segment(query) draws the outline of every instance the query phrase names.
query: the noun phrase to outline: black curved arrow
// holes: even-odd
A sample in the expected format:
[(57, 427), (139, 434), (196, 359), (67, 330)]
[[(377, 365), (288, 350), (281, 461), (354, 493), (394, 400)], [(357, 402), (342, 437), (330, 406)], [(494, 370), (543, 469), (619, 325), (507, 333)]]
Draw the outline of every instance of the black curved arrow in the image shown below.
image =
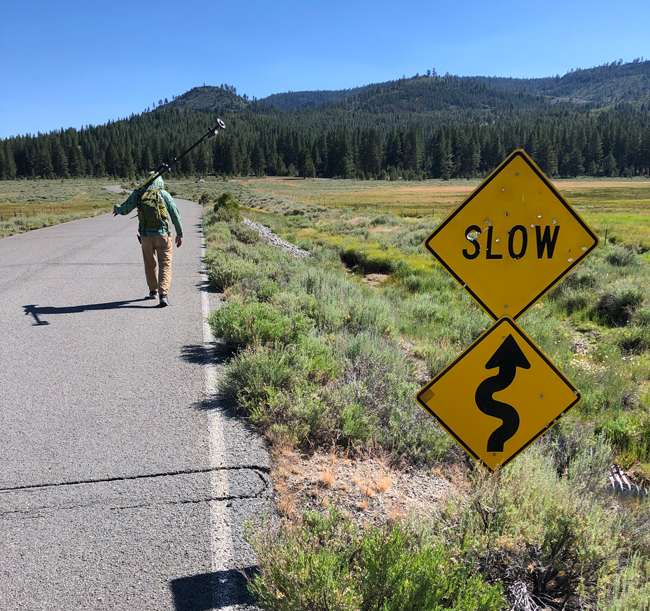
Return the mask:
[(498, 348), (484, 368), (488, 369), (499, 368), (498, 374), (483, 381), (479, 386), (475, 394), (475, 401), (479, 409), (485, 414), (502, 420), (503, 424), (490, 435), (487, 445), (487, 452), (503, 452), (504, 443), (517, 432), (520, 423), (518, 412), (510, 405), (493, 399), (493, 394), (507, 388), (514, 380), (517, 367), (529, 369), (530, 365), (514, 338), (510, 334)]

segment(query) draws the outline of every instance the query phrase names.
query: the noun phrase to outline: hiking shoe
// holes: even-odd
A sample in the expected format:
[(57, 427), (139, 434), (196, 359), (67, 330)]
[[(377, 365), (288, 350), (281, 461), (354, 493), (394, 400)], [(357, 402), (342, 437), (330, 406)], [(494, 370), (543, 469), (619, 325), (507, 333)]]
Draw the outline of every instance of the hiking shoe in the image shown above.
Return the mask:
[(169, 303), (167, 295), (162, 295), (160, 296), (159, 307), (165, 307), (169, 305)]
[(149, 295), (145, 298), (148, 299), (155, 299), (157, 296), (157, 291), (150, 291)]

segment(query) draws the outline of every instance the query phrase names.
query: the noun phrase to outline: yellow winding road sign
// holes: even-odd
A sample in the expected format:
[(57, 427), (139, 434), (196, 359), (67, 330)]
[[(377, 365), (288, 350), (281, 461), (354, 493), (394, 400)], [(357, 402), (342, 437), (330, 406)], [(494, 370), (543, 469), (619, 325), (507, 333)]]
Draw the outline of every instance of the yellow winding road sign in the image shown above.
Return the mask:
[(511, 318), (504, 317), (497, 322), (443, 371), (417, 393), (416, 400), (465, 450), (491, 472), (507, 464), (535, 440), (546, 432), (580, 400), (580, 393)]
[(598, 245), (599, 239), (523, 150), (516, 150), (425, 240), (425, 246), (431, 253), (494, 320), (507, 316), (516, 320), (562, 278), (585, 258)]

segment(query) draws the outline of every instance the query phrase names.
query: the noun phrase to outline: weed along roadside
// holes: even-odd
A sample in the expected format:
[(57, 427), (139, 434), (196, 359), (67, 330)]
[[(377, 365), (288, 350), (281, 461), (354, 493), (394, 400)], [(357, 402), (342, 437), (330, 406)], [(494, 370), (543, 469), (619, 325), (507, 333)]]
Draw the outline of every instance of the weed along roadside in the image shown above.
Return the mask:
[[(213, 332), (233, 349), (219, 388), (267, 436), (275, 461), (273, 474), (280, 527), (252, 523), (248, 536), (258, 555), (259, 571), (248, 584), (261, 607), (272, 609), (450, 608), (463, 609), (647, 609), (650, 598), (650, 515), (647, 502), (610, 495), (607, 474), (613, 461), (622, 467), (635, 484), (647, 486), (650, 476), (650, 261), (621, 229), (616, 244), (604, 243), (516, 321), (516, 325), (581, 393), (582, 401), (501, 471), (492, 476), (477, 466), (413, 399), (419, 389), (443, 370), (495, 323), (428, 253), (423, 252), (422, 243), (443, 219), (430, 216), (400, 218), (299, 202), (230, 182), (208, 181), (199, 187), (188, 182), (169, 185), (183, 198), (208, 194), (204, 216), (209, 276), (224, 298), (222, 308), (209, 316)], [(300, 259), (260, 238), (259, 233), (233, 219), (242, 213), (311, 255)], [(239, 210), (214, 201), (228, 191), (225, 202), (239, 202)], [(485, 370), (479, 383), (498, 372)]]

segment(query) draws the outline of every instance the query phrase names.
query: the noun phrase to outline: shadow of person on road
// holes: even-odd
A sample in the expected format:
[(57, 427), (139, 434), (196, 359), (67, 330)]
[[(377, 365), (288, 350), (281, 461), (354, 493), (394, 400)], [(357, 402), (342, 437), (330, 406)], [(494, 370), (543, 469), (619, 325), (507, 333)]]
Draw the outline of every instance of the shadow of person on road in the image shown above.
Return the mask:
[(152, 306), (136, 305), (129, 305), (151, 300), (145, 298), (133, 300), (102, 303), (63, 307), (39, 306), (33, 304), (23, 306), (25, 315), (34, 317), (34, 326), (38, 326), (49, 325), (50, 323), (41, 319), (40, 316), (51, 314), (69, 314), (82, 313), (88, 311), (108, 310), (115, 309), (136, 308), (140, 309), (150, 307), (157, 307), (158, 305), (155, 301)]

